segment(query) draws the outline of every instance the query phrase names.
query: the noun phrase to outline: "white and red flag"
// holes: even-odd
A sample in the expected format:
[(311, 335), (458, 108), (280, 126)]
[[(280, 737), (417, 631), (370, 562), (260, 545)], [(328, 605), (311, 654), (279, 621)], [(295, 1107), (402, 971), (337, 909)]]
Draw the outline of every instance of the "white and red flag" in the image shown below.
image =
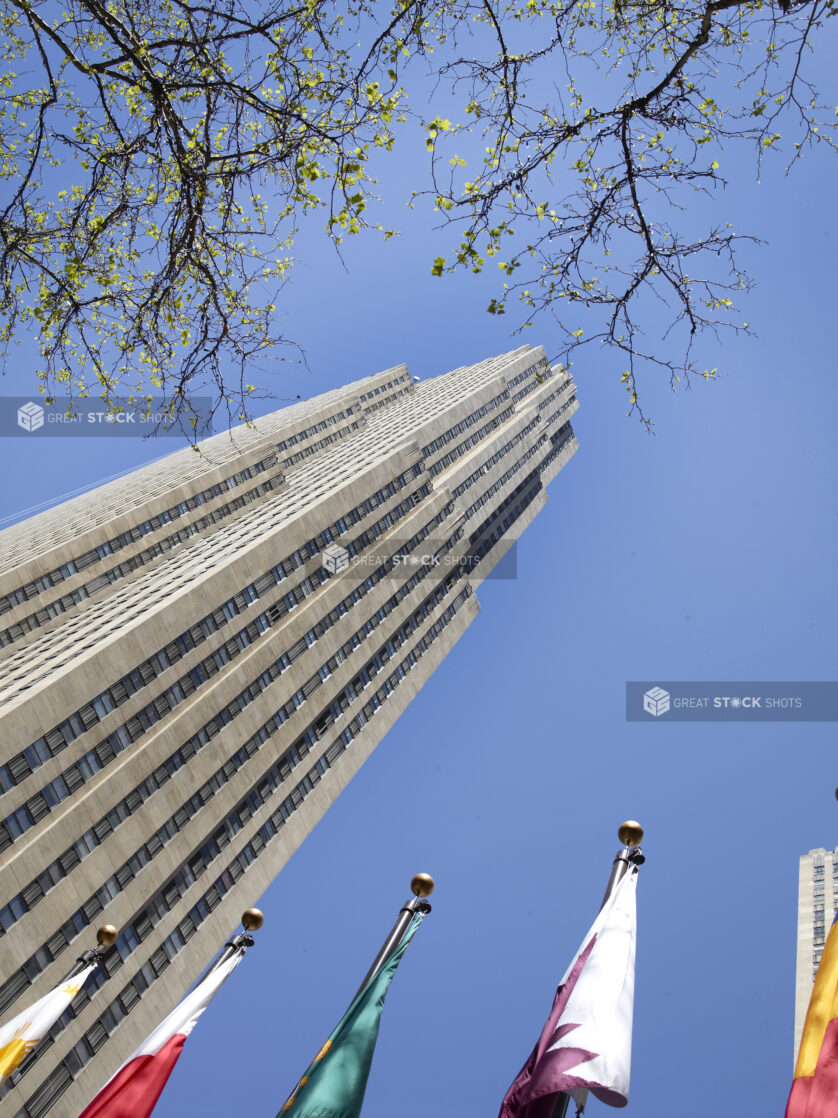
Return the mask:
[(242, 959), (245, 948), (239, 949), (213, 969), (175, 1008), (145, 1040), (85, 1109), (79, 1118), (149, 1118), (181, 1053), (185, 1041), (217, 991)]
[(94, 962), (75, 975), (62, 981), (59, 985), (0, 1029), (0, 1084), (4, 1081), (39, 1042), (67, 1008), (86, 980), (99, 963)]
[(587, 1089), (606, 1104), (619, 1107), (627, 1105), (629, 1090), (635, 970), (637, 869), (632, 867), (617, 885), (589, 931), (556, 991), (553, 1007), (534, 1050), (504, 1097), (498, 1118), (550, 1118), (560, 1093), (576, 1094)]

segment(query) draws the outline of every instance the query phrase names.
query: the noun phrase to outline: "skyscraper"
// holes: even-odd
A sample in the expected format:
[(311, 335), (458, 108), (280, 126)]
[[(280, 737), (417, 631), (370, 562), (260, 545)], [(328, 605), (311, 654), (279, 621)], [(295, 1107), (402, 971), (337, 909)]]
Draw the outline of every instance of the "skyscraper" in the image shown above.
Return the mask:
[(268, 416), (255, 425), (203, 441), (200, 455), (187, 448), (0, 533), (0, 732), (0, 922), (5, 969), (0, 992), (0, 1020), (6, 1020), (59, 979), (105, 919), (121, 928), (117, 943), (88, 988), (8, 1082), (6, 1108), (20, 1118), (41, 1118), (61, 1097), (60, 1114), (76, 1114), (190, 986), (246, 908), (261, 894), (477, 615), (476, 589), (546, 502), (545, 488), (578, 447), (569, 421), (577, 406), (574, 383), (562, 366), (550, 367), (542, 349), (525, 348), (416, 384), (404, 364)]
[(798, 907), (797, 958), (796, 973), (794, 1055), (796, 1059), (804, 1022), (816, 972), (819, 965), (827, 934), (838, 909), (838, 847), (833, 851), (815, 849), (800, 857)]

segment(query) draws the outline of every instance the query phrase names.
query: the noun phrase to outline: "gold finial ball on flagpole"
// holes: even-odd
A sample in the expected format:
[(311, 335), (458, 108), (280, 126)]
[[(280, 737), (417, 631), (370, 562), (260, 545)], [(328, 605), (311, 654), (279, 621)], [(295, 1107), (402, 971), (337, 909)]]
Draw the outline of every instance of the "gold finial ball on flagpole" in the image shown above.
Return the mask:
[(618, 837), (624, 846), (636, 846), (640, 844), (644, 837), (644, 833), (643, 829), (639, 823), (633, 820), (629, 820), (622, 823), (618, 830)]
[(246, 932), (256, 931), (260, 929), (264, 922), (264, 917), (262, 911), (256, 908), (248, 908), (242, 915), (241, 922)]
[(411, 890), (415, 896), (422, 898), (429, 896), (434, 891), (434, 883), (433, 879), (429, 874), (419, 873), (414, 876), (411, 881)]
[(100, 927), (97, 932), (97, 941), (100, 946), (107, 948), (111, 947), (115, 942), (118, 936), (118, 929), (113, 925), (107, 924)]

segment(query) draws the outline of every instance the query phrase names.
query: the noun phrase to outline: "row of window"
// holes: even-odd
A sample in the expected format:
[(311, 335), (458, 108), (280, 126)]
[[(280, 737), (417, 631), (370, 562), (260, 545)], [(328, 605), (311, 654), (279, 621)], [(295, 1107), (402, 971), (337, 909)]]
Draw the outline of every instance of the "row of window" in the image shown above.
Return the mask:
[(468, 489), (475, 484), (478, 479), (487, 473), (534, 429), (541, 423), (541, 417), (537, 414), (517, 435), (497, 451), (453, 490), (453, 495), (458, 498)]
[(507, 388), (510, 390), (518, 385), (532, 376), (541, 374), (542, 378), (546, 375), (550, 374), (549, 364), (545, 359), (541, 359), (507, 382)]
[(447, 453), (429, 468), (429, 474), (433, 477), (440, 473), (494, 430), (503, 425), (514, 413), (514, 406), (510, 405), (487, 423), (457, 446)]
[(280, 473), (256, 487), (228, 502), (192, 523), (152, 545), (62, 597), (51, 602), (44, 608), (22, 619), (14, 625), (0, 633), (0, 646), (8, 646), (27, 632), (46, 624), (105, 587), (112, 585), (149, 562), (197, 535), (212, 524), (216, 523), (282, 485), (286, 477)]
[(366, 425), (366, 418), (362, 416), (347, 426), (313, 443), (307, 445), (300, 451), (282, 460), (282, 465), (286, 467), (292, 466), (316, 453), (327, 446), (339, 441), (348, 435)]
[[(343, 616), (347, 614), (389, 571), (389, 565), (377, 569), (271, 665), (156, 769), (154, 773), (129, 792), (120, 802), (0, 910), (0, 935), (4, 933), (38, 902), (82, 860), (161, 787), (227, 724), (276, 679)], [(415, 576), (398, 590), (352, 638), (345, 648), (347, 656), (419, 582)], [(427, 538), (451, 512), (453, 504), (449, 503), (408, 542), (411, 551)], [(319, 670), (327, 675), (334, 669), (327, 664)], [(311, 679), (303, 690), (313, 691)], [(0, 996), (0, 1013), (4, 1006)]]
[(542, 474), (565, 449), (570, 442), (574, 439), (574, 435), (570, 423), (566, 423), (554, 434), (549, 437), (552, 444), (552, 448), (542, 461), (540, 465), (540, 470)]
[[(240, 854), (227, 867), (182, 921), (87, 1031), (82, 1039), (29, 1099), (15, 1118), (43, 1118), (80, 1071), (128, 1014), (210, 913), (266, 847), (320, 779), (376, 710), (382, 706), (408, 672), (442, 632), (471, 593), (467, 586), (444, 612), (343, 733), (256, 833)], [(87, 1004), (91, 995), (83, 991), (50, 1031), (45, 1041), (26, 1058), (9, 1082), (16, 1083)], [(90, 985), (98, 988), (123, 963), (123, 952), (130, 953), (130, 942), (122, 935), (106, 963), (91, 976)], [(154, 927), (148, 927), (142, 926), (146, 935)], [(130, 923), (133, 931), (137, 920)]]
[(223, 480), (134, 527), (110, 539), (50, 572), (23, 586), (0, 597), (0, 615), (45, 591), (112, 553), (130, 544), (175, 519), (266, 470), (276, 463), (276, 453), (272, 452), (270, 456), (230, 477)]
[(552, 374), (549, 369), (543, 374), (537, 373), (535, 379), (530, 383), (519, 389), (511, 395), (512, 402), (517, 404), (529, 395), (541, 387)]
[(550, 440), (553, 445), (553, 451), (550, 457), (554, 457), (575, 438), (570, 421), (566, 421), (561, 427), (550, 435)]
[(389, 381), (385, 384), (377, 387), (369, 392), (362, 394), (359, 398), (362, 403), (368, 400), (378, 396), (385, 392), (389, 389), (405, 380), (410, 380), (410, 374), (406, 374)]
[(412, 383), (405, 387), (374, 403), (365, 405), (364, 411), (366, 416), (369, 416), (378, 410), (391, 404), (397, 399), (410, 394), (415, 390)]
[(569, 378), (561, 382), (551, 393), (538, 404), (538, 410), (542, 412), (559, 396), (573, 384)]
[[(501, 522), (502, 530), (501, 535), (509, 527), (542, 488), (540, 476), (540, 471), (536, 469), (526, 476), (508, 495), (490, 515), (481, 527), (474, 535), (472, 539), (479, 537), (486, 528), (497, 523), (510, 506), (514, 506), (515, 514), (511, 519), (505, 517)], [(526, 499), (522, 505), (519, 500), (523, 493)]]
[(353, 541), (344, 545), (350, 557), (354, 558), (364, 550), (388, 528), (399, 522), (416, 506), (432, 494), (433, 488), (430, 482), (426, 482), (415, 490), (407, 499), (401, 502), (386, 513), (372, 526), (363, 532)]
[(465, 520), (469, 519), (482, 507), (514, 476), (518, 473), (533, 456), (543, 451), (544, 436), (537, 444), (529, 449), (525, 454), (518, 458), (510, 468), (488, 488), (487, 488), (473, 504), (469, 506), (465, 513)]
[[(324, 549), (328, 544), (417, 477), (424, 467), (418, 462), (390, 483), (362, 502), (333, 524), (219, 607), (57, 726), (0, 767), (0, 795), (21, 782), (35, 770), (102, 719), (113, 709), (200, 643), (229, 619)], [(0, 823), (0, 851), (8, 845)], [(310, 578), (315, 581), (325, 576), (317, 569)], [(405, 516), (410, 503), (402, 502), (399, 506)], [(363, 538), (369, 538), (375, 527), (367, 530)], [(381, 525), (379, 534), (391, 525)]]
[(352, 415), (359, 409), (352, 405), (332, 415), (303, 431), (299, 432), (276, 444), (276, 449), (279, 454), (289, 447), (294, 446), (328, 427), (333, 426), (344, 419)]
[(428, 458), (440, 450), (455, 438), (471, 427), (480, 420), (499, 407), (502, 402), (508, 401), (508, 391), (500, 394), (431, 441), (422, 448), (423, 457)]
[[(540, 474), (545, 462), (559, 452), (555, 447), (538, 468), (525, 477), (488, 518), (469, 537), (470, 543), (480, 542), (470, 553), (473, 557), (472, 565), (484, 557), (526, 509), (535, 497), (542, 489)], [(572, 438), (572, 431), (569, 437), (564, 439), (563, 446)]]
[(545, 418), (545, 425), (550, 426), (563, 414), (576, 403), (576, 396), (574, 394), (553, 413), (548, 417)]
[(538, 486), (532, 486), (527, 491), (510, 510), (506, 515), (500, 519), (492, 518), (488, 523), (495, 523), (492, 531), (481, 537), (480, 544), (472, 552), (472, 569), (488, 553), (526, 509), (540, 490)]

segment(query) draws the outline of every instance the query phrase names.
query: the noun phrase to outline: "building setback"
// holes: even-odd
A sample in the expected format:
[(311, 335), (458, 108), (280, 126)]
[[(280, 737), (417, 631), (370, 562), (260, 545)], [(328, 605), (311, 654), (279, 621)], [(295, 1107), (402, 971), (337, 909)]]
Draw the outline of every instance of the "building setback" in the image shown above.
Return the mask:
[(476, 589), (546, 502), (545, 487), (578, 448), (569, 420), (577, 407), (574, 382), (561, 366), (550, 368), (543, 349), (526, 347), (416, 384), (404, 364), (267, 416), (254, 426), (204, 440), (200, 455), (187, 448), (0, 533), (0, 937), (4, 966), (0, 981), (0, 1022), (7, 1020), (59, 982), (104, 921), (121, 930), (102, 967), (45, 1040), (0, 1089), (10, 1116), (39, 1118), (56, 1106), (61, 1117), (76, 1114), (190, 987), (246, 908), (259, 897), (477, 615)]
[(831, 852), (820, 847), (800, 857), (798, 907), (797, 955), (796, 973), (794, 1055), (796, 1061), (803, 1027), (816, 973), (824, 947), (826, 936), (838, 909), (838, 848)]

